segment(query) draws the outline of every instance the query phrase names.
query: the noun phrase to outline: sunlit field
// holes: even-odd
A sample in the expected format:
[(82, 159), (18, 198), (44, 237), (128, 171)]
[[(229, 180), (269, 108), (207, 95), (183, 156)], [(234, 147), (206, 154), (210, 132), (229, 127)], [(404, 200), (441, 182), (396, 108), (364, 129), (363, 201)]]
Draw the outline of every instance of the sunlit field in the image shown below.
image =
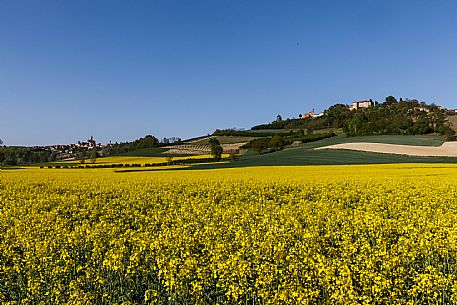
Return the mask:
[[(143, 165), (146, 164), (159, 163), (166, 162), (170, 160), (195, 159), (212, 158), (210, 154), (203, 155), (185, 156), (175, 157), (177, 156), (170, 157), (165, 154), (159, 157), (157, 156), (146, 157), (140, 156), (112, 156), (100, 158), (96, 158), (95, 162), (92, 163), (90, 158), (86, 159), (84, 163), (90, 164), (101, 164), (105, 165), (114, 164), (139, 164)], [(69, 165), (74, 165), (82, 163), (78, 160), (73, 160), (71, 161), (59, 162), (55, 162), (52, 164)], [(225, 154), (221, 157), (226, 157), (229, 155)]]
[(457, 165), (399, 164), (393, 165), (257, 167), (207, 170), (174, 170), (121, 173), (108, 169), (13, 169), (0, 171), (0, 303), (5, 304), (187, 304), (439, 304), (457, 302)]

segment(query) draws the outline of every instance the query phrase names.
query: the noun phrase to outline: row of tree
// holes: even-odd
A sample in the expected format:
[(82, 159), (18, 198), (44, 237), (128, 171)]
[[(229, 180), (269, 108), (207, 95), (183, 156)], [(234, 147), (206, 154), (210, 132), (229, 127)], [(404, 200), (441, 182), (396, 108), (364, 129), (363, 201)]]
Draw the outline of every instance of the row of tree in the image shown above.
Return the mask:
[(318, 117), (316, 118), (309, 118), (299, 119), (289, 118), (284, 120), (278, 121), (274, 121), (270, 123), (253, 126), (251, 129), (259, 131), (260, 130), (275, 129), (304, 129), (315, 130), (334, 127), (323, 117)]
[[(0, 146), (0, 165), (20, 165), (35, 164), (59, 161), (61, 159), (61, 155), (59, 152), (48, 150), (35, 150), (30, 147), (8, 146)], [(93, 149), (89, 151), (83, 150), (76, 152), (76, 160), (78, 160), (82, 163), (84, 163), (88, 160), (94, 164), (99, 156), (97, 149)]]
[[(277, 134), (277, 132), (273, 131), (257, 131), (247, 130), (227, 129), (217, 129), (213, 132), (212, 136), (225, 136), (246, 137), (271, 137)], [(294, 133), (294, 131), (290, 130), (289, 132), (290, 134)]]
[(89, 159), (90, 163), (96, 163), (97, 158), (101, 156), (100, 155), (96, 148), (94, 148), (89, 151), (83, 150), (78, 151), (76, 154), (75, 159), (79, 161), (81, 163), (86, 163), (87, 159), (88, 161)]
[(29, 147), (17, 147), (13, 146), (9, 147), (5, 146), (0, 146), (0, 165), (9, 165), (28, 164), (39, 163), (52, 162), (57, 160), (58, 155), (56, 152), (48, 151), (35, 151)]
[(330, 137), (336, 135), (332, 132), (327, 133), (311, 134), (305, 134), (304, 130), (300, 130), (300, 131), (291, 135), (286, 135), (276, 134), (272, 137), (265, 137), (253, 139), (249, 143), (245, 144), (242, 148), (249, 148), (253, 149), (259, 153), (259, 154), (266, 151), (270, 152), (280, 150), (296, 141), (302, 143), (306, 143), (316, 141)]
[(111, 155), (133, 151), (141, 149), (162, 147), (164, 146), (181, 144), (182, 142), (180, 138), (165, 138), (161, 141), (156, 137), (152, 135), (146, 135), (146, 136), (138, 139), (131, 142), (116, 143), (104, 149), (103, 151), (105, 155)]
[(160, 143), (159, 139), (154, 136), (150, 135), (146, 135), (146, 136), (138, 139), (131, 142), (116, 143), (111, 146), (104, 149), (104, 153), (107, 155), (111, 155), (116, 154), (128, 152), (140, 149), (153, 148), (162, 146), (164, 145)]

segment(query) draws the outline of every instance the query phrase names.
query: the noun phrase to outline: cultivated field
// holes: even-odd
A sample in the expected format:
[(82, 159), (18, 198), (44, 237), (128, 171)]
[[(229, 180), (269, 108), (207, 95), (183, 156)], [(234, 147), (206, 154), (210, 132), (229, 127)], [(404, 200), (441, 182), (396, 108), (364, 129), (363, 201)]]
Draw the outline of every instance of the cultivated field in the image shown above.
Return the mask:
[(267, 167), (209, 170), (178, 170), (120, 173), (107, 169), (26, 169), (0, 171), (0, 303), (5, 304), (309, 304), (441, 304), (457, 302), (457, 166), (442, 164), (403, 164), (397, 165), (322, 166)]
[[(148, 157), (126, 156), (111, 156), (97, 159), (96, 164), (108, 164), (127, 163), (131, 163), (129, 164), (136, 163), (138, 164), (157, 163), (165, 162), (171, 158), (166, 156), (168, 155), (163, 155), (160, 157)], [(177, 156), (171, 157), (173, 160), (188, 159), (211, 158), (211, 154), (205, 155), (193, 155)], [(90, 160), (87, 160), (88, 161), (90, 164)]]
[(209, 145), (193, 144), (183, 144), (181, 145), (177, 145), (166, 147), (165, 148), (169, 149), (163, 154), (184, 155), (199, 155), (210, 154), (211, 150), (211, 149)]
[(395, 154), (413, 156), (444, 157), (457, 157), (457, 142), (447, 142), (437, 147), (431, 146), (400, 145), (398, 144), (372, 143), (368, 142), (356, 142), (352, 143), (345, 143), (332, 145), (316, 148), (317, 150), (326, 149), (340, 149), (361, 151), (368, 152), (380, 153)]
[[(84, 164), (77, 160), (54, 162), (46, 163), (45, 165), (75, 166), (80, 165), (100, 165), (123, 164), (138, 164), (143, 165), (147, 164), (162, 163), (171, 160), (201, 159), (206, 158), (212, 158), (212, 155), (208, 154), (204, 155), (186, 155), (176, 156), (164, 154), (160, 156), (147, 157), (137, 156), (124, 156), (122, 155), (97, 158), (95, 163), (92, 163), (90, 159), (86, 159)], [(223, 154), (222, 157), (227, 157), (227, 154)]]

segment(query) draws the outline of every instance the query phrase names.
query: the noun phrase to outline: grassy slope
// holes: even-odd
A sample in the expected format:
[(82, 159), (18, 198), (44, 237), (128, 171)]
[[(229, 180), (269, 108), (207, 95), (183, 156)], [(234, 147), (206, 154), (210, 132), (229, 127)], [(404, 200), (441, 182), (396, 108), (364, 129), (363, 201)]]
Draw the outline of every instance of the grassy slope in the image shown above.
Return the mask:
[[(253, 166), (305, 165), (364, 164), (409, 163), (457, 163), (457, 158), (435, 157), (415, 157), (399, 155), (362, 152), (346, 150), (314, 150), (313, 148), (342, 143), (353, 142), (368, 142), (411, 145), (434, 146), (440, 146), (443, 142), (443, 138), (439, 136), (425, 135), (417, 136), (370, 136), (352, 137), (338, 136), (310, 143), (305, 144), (299, 147), (285, 149), (281, 151), (259, 155), (253, 151), (241, 156), (239, 160), (235, 162), (228, 162), (216, 164), (194, 165), (190, 168), (244, 167)], [(161, 153), (167, 149), (159, 148), (139, 150), (115, 156), (97, 159), (97, 164), (126, 163), (141, 163), (139, 164), (162, 162), (166, 161), (166, 155)], [(192, 157), (180, 155), (181, 156), (174, 156), (175, 159)], [(59, 162), (48, 165), (62, 165), (65, 163)], [(193, 157), (202, 158), (206, 156), (193, 156)]]
[[(369, 142), (395, 144), (415, 145), (426, 146), (439, 146), (444, 142), (443, 137), (431, 135), (408, 135), (404, 136), (392, 135), (383, 135), (381, 136), (366, 136), (354, 137), (338, 136), (318, 141), (305, 144), (299, 147), (286, 149), (277, 152), (264, 154), (260, 155), (254, 152), (250, 152), (240, 157), (239, 161), (220, 164), (194, 165), (192, 168), (199, 167), (203, 168), (224, 167), (269, 166), (272, 165), (321, 165), (344, 164), (365, 164), (406, 163), (429, 162), (444, 162), (457, 163), (457, 158), (417, 157), (404, 156), (400, 155), (371, 153), (343, 150), (314, 150), (313, 148), (342, 143), (353, 142)], [(166, 159), (161, 152), (165, 149), (148, 149), (135, 151), (121, 155), (127, 157), (148, 156)], [(160, 161), (147, 160), (140, 161), (132, 158), (132, 162), (113, 159), (112, 163), (145, 163), (162, 162)], [(97, 161), (103, 162), (101, 158)], [(119, 158), (118, 157), (107, 157), (109, 158)], [(229, 138), (238, 138), (236, 137), (226, 137)]]
[(350, 164), (375, 164), (398, 163), (457, 163), (457, 158), (441, 157), (416, 157), (400, 155), (371, 153), (346, 150), (314, 150), (313, 148), (325, 146), (334, 144), (350, 142), (369, 142), (412, 145), (433, 146), (440, 146), (443, 142), (442, 137), (436, 136), (368, 136), (348, 138), (344, 136), (339, 136), (305, 144), (299, 147), (286, 149), (277, 152), (264, 154), (260, 155), (256, 153), (251, 152), (240, 157), (239, 161), (224, 164), (198, 165), (192, 168), (238, 167), (259, 166), (303, 165), (327, 165)]
[(399, 144), (407, 145), (430, 146), (440, 146), (444, 142), (444, 138), (442, 136), (430, 135), (401, 135), (403, 136), (395, 135), (382, 135), (378, 136), (370, 136), (348, 137), (343, 136), (338, 138), (339, 143), (356, 142), (371, 142), (376, 143)]
[(332, 128), (325, 128), (323, 129), (314, 130), (313, 133), (313, 134), (317, 134), (326, 133), (332, 132), (337, 135), (344, 135), (343, 129), (341, 128), (336, 129)]
[[(349, 142), (373, 142), (380, 143), (401, 144), (412, 145), (435, 146), (441, 145), (444, 141), (442, 137), (426, 135), (420, 135), (416, 136), (364, 136), (348, 138), (344, 136), (340, 136), (325, 140), (308, 144), (309, 145), (318, 145), (313, 147)], [(168, 149), (164, 148), (147, 148), (119, 154), (117, 156), (140, 157), (167, 157), (165, 156), (181, 157), (186, 155), (166, 155), (162, 154)], [(225, 144), (245, 142), (255, 138), (252, 137), (243, 137), (221, 136), (217, 137), (221, 144)], [(204, 139), (191, 144), (197, 145), (208, 144), (208, 139)]]

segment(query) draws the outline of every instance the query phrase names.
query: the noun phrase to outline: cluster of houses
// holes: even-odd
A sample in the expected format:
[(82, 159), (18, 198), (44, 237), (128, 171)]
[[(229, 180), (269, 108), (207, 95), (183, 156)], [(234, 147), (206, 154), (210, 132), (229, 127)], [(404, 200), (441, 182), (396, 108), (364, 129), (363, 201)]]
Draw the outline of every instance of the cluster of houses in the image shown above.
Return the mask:
[(86, 141), (78, 141), (77, 143), (67, 144), (61, 144), (45, 146), (37, 146), (33, 147), (33, 151), (49, 151), (59, 153), (69, 154), (70, 155), (75, 153), (79, 150), (90, 150), (96, 148), (100, 149), (112, 145), (111, 143), (104, 145), (95, 141), (92, 136)]

